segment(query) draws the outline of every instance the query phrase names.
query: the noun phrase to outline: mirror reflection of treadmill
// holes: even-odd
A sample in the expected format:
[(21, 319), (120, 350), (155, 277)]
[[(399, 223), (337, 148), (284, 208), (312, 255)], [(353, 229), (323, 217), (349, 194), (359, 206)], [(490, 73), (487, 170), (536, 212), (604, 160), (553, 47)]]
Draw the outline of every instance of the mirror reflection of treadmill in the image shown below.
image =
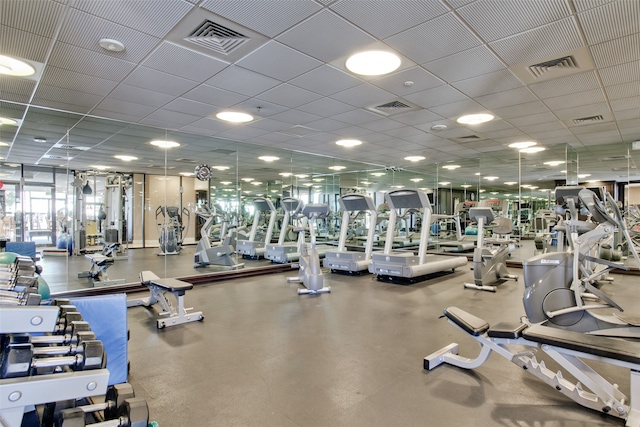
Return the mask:
[[(236, 245), (236, 252), (245, 258), (256, 259), (263, 258), (265, 253), (265, 245), (270, 243), (277, 213), (275, 208), (271, 200), (263, 198), (255, 198), (253, 202), (255, 212), (252, 227), (248, 240), (237, 240)], [(260, 218), (263, 213), (269, 213), (269, 218), (263, 240), (257, 240), (257, 235)]]
[(290, 263), (298, 260), (300, 255), (300, 250), (298, 247), (297, 238), (291, 239), (293, 241), (285, 242), (286, 237), (289, 235), (289, 231), (295, 229), (295, 226), (289, 223), (297, 223), (301, 227), (306, 225), (306, 218), (300, 216), (303, 206), (303, 202), (297, 198), (287, 197), (281, 200), (282, 208), (284, 212), (279, 238), (277, 244), (267, 243), (264, 256), (265, 258), (270, 260), (274, 263)]
[(401, 189), (385, 193), (385, 201), (390, 209), (389, 223), (394, 225), (399, 209), (423, 209), (422, 225), (420, 232), (420, 243), (417, 255), (410, 251), (392, 251), (394, 227), (388, 227), (384, 251), (381, 253), (373, 252), (369, 271), (377, 276), (378, 280), (394, 281), (396, 279), (413, 282), (426, 279), (426, 275), (449, 270), (454, 270), (467, 264), (467, 258), (463, 256), (455, 256), (427, 254), (428, 236), (431, 220), (431, 208), (429, 200), (426, 194), (417, 190), (409, 189)]
[[(359, 273), (367, 270), (371, 261), (372, 250), (375, 237), (377, 218), (377, 212), (373, 200), (369, 196), (354, 193), (342, 196), (339, 200), (342, 216), (338, 248), (327, 251), (323, 263), (323, 267), (332, 269), (332, 272), (341, 271), (352, 273)], [(349, 228), (351, 212), (365, 213), (369, 213), (369, 219), (367, 223), (367, 236), (364, 247), (364, 251), (347, 250), (346, 245), (347, 235)]]

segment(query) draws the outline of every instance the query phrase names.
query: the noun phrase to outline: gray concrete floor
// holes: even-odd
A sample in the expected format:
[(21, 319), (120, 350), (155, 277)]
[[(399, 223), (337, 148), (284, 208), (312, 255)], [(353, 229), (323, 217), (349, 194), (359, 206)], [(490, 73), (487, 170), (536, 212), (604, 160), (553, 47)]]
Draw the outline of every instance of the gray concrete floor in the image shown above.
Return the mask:
[[(186, 304), (204, 312), (204, 321), (157, 330), (155, 324), (156, 308), (129, 308), (128, 319), (131, 336), (129, 345), (130, 379), (138, 396), (149, 400), (151, 418), (164, 426), (275, 426), (279, 427), (348, 426), (507, 426), (512, 427), (599, 426), (622, 426), (625, 422), (580, 407), (503, 358), (493, 355), (485, 365), (471, 372), (444, 365), (430, 372), (422, 370), (423, 357), (453, 341), (460, 343), (460, 354), (475, 356), (479, 347), (472, 339), (439, 317), (445, 307), (454, 305), (471, 312), (494, 324), (500, 321), (518, 321), (522, 314), (523, 281), (504, 283), (496, 294), (464, 289), (461, 283), (472, 280), (471, 263), (455, 272), (407, 286), (374, 281), (370, 275), (355, 277), (325, 273), (325, 281), (333, 288), (331, 294), (297, 296), (297, 283), (287, 283), (285, 273), (197, 286), (186, 294)], [(619, 276), (605, 290), (624, 305), (629, 304), (638, 276)], [(622, 390), (628, 387), (626, 371), (612, 371)]]

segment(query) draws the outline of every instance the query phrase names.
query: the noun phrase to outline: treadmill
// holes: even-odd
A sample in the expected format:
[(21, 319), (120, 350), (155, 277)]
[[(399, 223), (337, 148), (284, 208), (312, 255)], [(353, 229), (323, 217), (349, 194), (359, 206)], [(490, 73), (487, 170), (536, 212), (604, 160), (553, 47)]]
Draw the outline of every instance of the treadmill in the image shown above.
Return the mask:
[(383, 252), (372, 253), (372, 260), (368, 270), (377, 276), (378, 280), (396, 281), (396, 279), (412, 282), (424, 280), (426, 275), (447, 270), (454, 270), (467, 264), (467, 258), (463, 256), (433, 255), (427, 253), (428, 237), (431, 221), (431, 209), (429, 199), (425, 193), (412, 189), (399, 189), (385, 194), (385, 201), (390, 209), (389, 223), (394, 224), (399, 209), (423, 209), (423, 213), (420, 242), (417, 256), (412, 252), (392, 251), (392, 239), (389, 233), (394, 233), (390, 226), (387, 230), (388, 234)]
[[(258, 259), (264, 257), (265, 249), (265, 245), (271, 241), (277, 212), (271, 200), (260, 197), (253, 200), (255, 212), (251, 231), (248, 240), (237, 240), (236, 245), (236, 252), (245, 258)], [(261, 213), (269, 213), (269, 219), (266, 232), (264, 237), (264, 241), (257, 241), (256, 236)]]
[(285, 243), (286, 231), (290, 220), (295, 220), (300, 213), (303, 207), (303, 203), (301, 200), (294, 198), (288, 197), (282, 199), (281, 204), (285, 214), (282, 223), (279, 239), (277, 244), (273, 244), (267, 243), (266, 246), (264, 257), (275, 263), (289, 263), (288, 254), (299, 252), (298, 244), (297, 241)]
[[(373, 245), (375, 236), (377, 219), (377, 211), (372, 198), (366, 195), (353, 193), (342, 196), (339, 200), (339, 204), (342, 211), (342, 217), (340, 229), (340, 236), (337, 251), (327, 251), (323, 263), (323, 267), (331, 269), (332, 272), (339, 271), (343, 271), (351, 273), (360, 273), (367, 270), (370, 264)], [(365, 251), (351, 251), (346, 249), (346, 241), (351, 212), (365, 212), (369, 214), (368, 229), (367, 238), (365, 244)]]

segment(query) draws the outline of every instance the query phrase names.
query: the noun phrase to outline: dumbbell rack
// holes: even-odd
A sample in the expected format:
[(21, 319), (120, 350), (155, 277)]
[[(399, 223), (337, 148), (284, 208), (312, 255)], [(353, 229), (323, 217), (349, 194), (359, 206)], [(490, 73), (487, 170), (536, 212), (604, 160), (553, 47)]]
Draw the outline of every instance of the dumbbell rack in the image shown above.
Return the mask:
[[(7, 427), (20, 427), (25, 410), (32, 406), (64, 400), (79, 399), (84, 397), (104, 395), (107, 389), (110, 372), (106, 369), (91, 370), (70, 372), (14, 378), (0, 379), (0, 425)], [(54, 331), (58, 316), (59, 308), (55, 306), (1, 306), (0, 311), (0, 334), (27, 333), (44, 333)]]

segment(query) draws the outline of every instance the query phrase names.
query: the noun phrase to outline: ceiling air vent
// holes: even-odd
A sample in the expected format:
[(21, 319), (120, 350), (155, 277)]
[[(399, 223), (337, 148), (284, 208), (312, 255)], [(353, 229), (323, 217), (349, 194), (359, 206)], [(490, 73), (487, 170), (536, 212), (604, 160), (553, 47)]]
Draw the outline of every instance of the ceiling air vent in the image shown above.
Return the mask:
[(528, 66), (530, 72), (535, 78), (539, 78), (548, 72), (553, 70), (554, 71), (560, 69), (572, 69), (579, 68), (575, 58), (572, 56), (567, 56), (559, 58)]
[(381, 114), (385, 116), (391, 116), (404, 113), (421, 109), (422, 108), (406, 100), (402, 99), (397, 99), (383, 104), (367, 107), (368, 110)]
[(207, 19), (194, 29), (191, 33), (185, 40), (198, 45), (215, 51), (224, 55), (228, 55), (250, 39), (247, 36), (221, 25)]
[(43, 159), (60, 160), (71, 160), (74, 158), (72, 157), (63, 156), (51, 154), (46, 154), (42, 156)]
[(481, 139), (479, 136), (475, 135), (467, 135), (469, 136), (465, 136), (457, 138), (458, 140), (465, 141), (473, 141)]
[(312, 135), (318, 133), (319, 131), (311, 128), (299, 125), (297, 125), (290, 128), (279, 131), (279, 133), (296, 136), (297, 137), (303, 137)]
[(575, 119), (572, 120), (573, 123), (577, 125), (589, 123), (601, 122), (605, 120), (604, 119), (603, 115), (595, 115), (597, 116), (592, 116)]

